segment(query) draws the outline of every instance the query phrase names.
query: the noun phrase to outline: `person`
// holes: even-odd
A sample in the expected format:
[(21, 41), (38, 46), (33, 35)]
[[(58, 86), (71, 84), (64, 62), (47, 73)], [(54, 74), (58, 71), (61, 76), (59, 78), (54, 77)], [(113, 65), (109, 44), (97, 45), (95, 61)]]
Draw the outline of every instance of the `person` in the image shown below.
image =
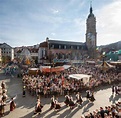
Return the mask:
[(70, 109), (73, 109), (75, 106), (75, 104), (71, 95), (69, 102)]
[(14, 101), (15, 98), (11, 98), (10, 105), (10, 111), (13, 111), (16, 107), (16, 103)]
[(90, 99), (88, 99), (92, 102), (96, 101), (95, 100), (94, 96), (94, 92), (93, 91), (90, 95)]
[(69, 95), (66, 95), (65, 97), (65, 101), (64, 102), (66, 105), (67, 107), (69, 105), (70, 99)]
[(105, 112), (103, 108), (104, 107), (100, 107), (100, 114), (102, 118), (104, 118), (104, 114)]
[(2, 101), (5, 102), (8, 96), (7, 96), (5, 92), (2, 97)]
[(42, 111), (43, 106), (40, 101), (40, 99), (37, 99), (37, 102), (35, 108), (34, 114), (39, 113), (39, 115)]
[(78, 92), (76, 95), (76, 100), (77, 98), (76, 103), (79, 103), (81, 105), (83, 101), (82, 98), (81, 94)]
[(50, 110), (54, 108), (55, 104), (55, 99), (54, 94), (51, 99), (51, 103)]
[(61, 104), (59, 103), (57, 99), (55, 101), (55, 110), (59, 110), (61, 108)]
[(25, 93), (26, 86), (23, 86), (23, 97), (25, 97), (25, 95), (26, 91)]
[(0, 116), (4, 116), (5, 107), (5, 103), (2, 99), (0, 102)]
[(114, 95), (115, 90), (115, 86), (113, 84), (112, 89), (112, 95)]
[(2, 89), (6, 89), (6, 85), (4, 81), (2, 81), (1, 85)]
[(118, 95), (119, 94), (118, 91), (118, 86), (115, 86), (115, 94)]
[(90, 99), (90, 90), (87, 90), (86, 92), (86, 96), (87, 100)]

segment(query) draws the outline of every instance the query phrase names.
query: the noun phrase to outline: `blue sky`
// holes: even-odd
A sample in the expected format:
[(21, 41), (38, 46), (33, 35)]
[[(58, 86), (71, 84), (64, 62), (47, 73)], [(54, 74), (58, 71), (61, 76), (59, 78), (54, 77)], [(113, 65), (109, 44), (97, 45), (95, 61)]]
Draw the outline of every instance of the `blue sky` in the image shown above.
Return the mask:
[[(85, 42), (86, 24), (86, 20), (89, 13), (90, 1), (91, 0), (0, 0), (0, 43), (4, 43), (4, 42), (14, 47), (19, 46), (26, 46), (38, 44), (44, 41), (45, 41), (46, 37), (49, 37), (50, 39), (72, 41), (81, 42)], [(119, 41), (121, 40), (121, 7), (121, 0), (92, 0), (93, 12), (96, 17), (97, 24), (97, 45), (101, 45), (108, 44)]]

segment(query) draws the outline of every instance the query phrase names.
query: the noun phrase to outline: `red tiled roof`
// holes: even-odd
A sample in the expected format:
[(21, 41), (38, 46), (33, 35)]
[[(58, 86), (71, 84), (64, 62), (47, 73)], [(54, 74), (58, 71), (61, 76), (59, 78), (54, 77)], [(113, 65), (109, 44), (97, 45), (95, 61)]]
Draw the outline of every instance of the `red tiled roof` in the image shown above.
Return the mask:
[(47, 42), (44, 42), (40, 43), (39, 47), (48, 47), (48, 43)]

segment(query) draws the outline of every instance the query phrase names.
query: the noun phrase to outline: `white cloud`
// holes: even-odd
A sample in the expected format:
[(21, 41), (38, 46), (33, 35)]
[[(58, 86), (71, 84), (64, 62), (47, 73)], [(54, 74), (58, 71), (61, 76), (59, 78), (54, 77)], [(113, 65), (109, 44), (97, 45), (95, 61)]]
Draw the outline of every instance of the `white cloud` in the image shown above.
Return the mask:
[(101, 9), (99, 10), (101, 11), (96, 11), (97, 15), (96, 14), (97, 22), (97, 36), (98, 40), (97, 38), (98, 45), (103, 45), (108, 44), (119, 41), (120, 39), (121, 41), (121, 20), (120, 22), (121, 16), (121, 0), (116, 0), (118, 1), (115, 1), (112, 3), (106, 6)]
[(51, 9), (52, 13), (55, 14), (59, 13), (59, 10), (55, 9)]
[(52, 36), (55, 36), (57, 34), (55, 33), (51, 33)]

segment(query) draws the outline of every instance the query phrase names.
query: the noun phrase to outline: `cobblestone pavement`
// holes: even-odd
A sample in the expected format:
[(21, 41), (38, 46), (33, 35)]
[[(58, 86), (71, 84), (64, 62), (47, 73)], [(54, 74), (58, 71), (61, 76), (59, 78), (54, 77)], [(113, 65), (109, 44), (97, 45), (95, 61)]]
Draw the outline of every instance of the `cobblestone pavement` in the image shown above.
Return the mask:
[(15, 101), (17, 105), (17, 107), (14, 111), (10, 112), (9, 111), (9, 105), (5, 106), (5, 114), (4, 118), (81, 118), (79, 117), (83, 114), (86, 114), (94, 110), (95, 110), (101, 106), (104, 107), (108, 105), (114, 104), (115, 102), (119, 100), (121, 101), (121, 97), (120, 95), (116, 96), (111, 96), (111, 90), (110, 86), (107, 86), (99, 88), (98, 89), (95, 93), (96, 102), (95, 100), (94, 103), (89, 103), (84, 96), (86, 95), (84, 94), (83, 93), (83, 98), (84, 102), (83, 102), (82, 106), (78, 106), (76, 107), (72, 110), (70, 110), (70, 108), (64, 105), (63, 101), (66, 99), (62, 96), (59, 97), (59, 102), (60, 102), (62, 107), (58, 112), (53, 110), (49, 110), (50, 104), (50, 98), (41, 98), (41, 100), (44, 106), (43, 109), (42, 113), (39, 115), (33, 115), (34, 111), (34, 107), (36, 102), (36, 97), (32, 96), (27, 93), (25, 98), (22, 97), (22, 85), (21, 78), (19, 78), (12, 76), (5, 76), (4, 74), (0, 74), (0, 83), (3, 79), (5, 81), (7, 85), (9, 99), (10, 98), (16, 95), (17, 95), (17, 99)]

